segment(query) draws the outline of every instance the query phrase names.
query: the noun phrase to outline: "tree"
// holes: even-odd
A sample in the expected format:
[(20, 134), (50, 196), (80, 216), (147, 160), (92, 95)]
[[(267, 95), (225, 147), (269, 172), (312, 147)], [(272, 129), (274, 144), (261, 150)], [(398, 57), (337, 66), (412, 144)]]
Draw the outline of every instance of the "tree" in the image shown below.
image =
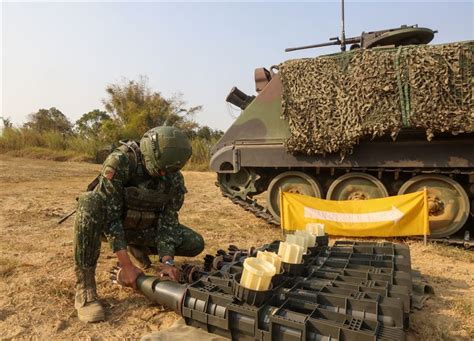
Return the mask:
[(197, 123), (193, 120), (193, 115), (202, 108), (199, 106), (185, 109), (185, 102), (179, 96), (169, 99), (165, 99), (159, 92), (151, 90), (146, 77), (140, 77), (138, 81), (125, 79), (119, 84), (111, 84), (106, 87), (107, 97), (103, 101), (105, 108), (116, 122), (116, 126), (122, 130), (121, 135), (126, 138), (137, 138), (153, 127), (166, 125), (179, 127), (185, 130), (191, 130), (198, 127)]
[(198, 138), (201, 138), (206, 140), (210, 140), (212, 136), (212, 130), (211, 128), (207, 126), (202, 126), (204, 127), (200, 127), (197, 131), (197, 134), (196, 134)]
[(112, 119), (106, 112), (96, 109), (82, 115), (80, 119), (76, 121), (75, 126), (75, 130), (79, 135), (87, 137), (91, 137), (98, 136), (101, 132), (102, 127), (105, 121)]
[(61, 111), (54, 107), (48, 109), (41, 109), (37, 112), (29, 115), (29, 121), (23, 125), (26, 128), (32, 129), (40, 132), (51, 131), (56, 131), (62, 133), (72, 133), (72, 124)]
[(196, 136), (199, 138), (209, 141), (218, 139), (223, 136), (223, 132), (219, 130), (215, 130), (207, 126), (201, 126), (196, 132)]
[(3, 118), (5, 117), (1, 117), (2, 122), (3, 124), (3, 128), (13, 128), (13, 124), (10, 118), (9, 117)]
[(124, 136), (122, 134), (122, 128), (119, 123), (118, 120), (111, 119), (109, 120), (104, 120), (102, 125), (101, 127), (100, 138), (104, 141), (110, 143), (115, 143), (120, 140), (124, 139)]

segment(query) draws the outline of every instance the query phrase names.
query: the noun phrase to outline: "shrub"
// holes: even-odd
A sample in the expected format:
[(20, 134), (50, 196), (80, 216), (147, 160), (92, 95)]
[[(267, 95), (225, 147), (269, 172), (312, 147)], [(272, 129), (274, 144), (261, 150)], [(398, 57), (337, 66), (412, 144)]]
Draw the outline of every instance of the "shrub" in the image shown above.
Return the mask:
[[(103, 150), (107, 143), (96, 138), (89, 138), (79, 135), (65, 134), (55, 131), (40, 132), (27, 128), (18, 128), (6, 127), (0, 137), (0, 153), (3, 153), (14, 156), (63, 161), (71, 160), (95, 162), (99, 151)], [(217, 138), (209, 139), (196, 136), (191, 139), (193, 155), (184, 169), (203, 171), (208, 170), (211, 147), (217, 142)]]

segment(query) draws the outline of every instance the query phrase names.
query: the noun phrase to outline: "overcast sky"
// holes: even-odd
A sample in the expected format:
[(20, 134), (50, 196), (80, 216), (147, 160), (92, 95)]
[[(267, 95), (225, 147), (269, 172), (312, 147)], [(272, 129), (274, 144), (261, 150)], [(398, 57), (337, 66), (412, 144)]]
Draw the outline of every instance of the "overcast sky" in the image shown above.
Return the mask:
[[(268, 67), (289, 58), (317, 55), (337, 51), (337, 47), (291, 53), (283, 52), (286, 47), (325, 42), (330, 37), (340, 35), (340, 6), (338, 1), (329, 2), (295, 3), (97, 3), (2, 3), (1, 108), (0, 116), (9, 117), (17, 124), (24, 123), (27, 115), (41, 108), (57, 107), (74, 122), (84, 113), (97, 108), (104, 109), (101, 101), (105, 96), (105, 86), (125, 78), (136, 79), (140, 75), (148, 75), (150, 86), (166, 97), (181, 93), (190, 106), (203, 105), (203, 111), (196, 117), (199, 123), (225, 130), (232, 122), (234, 113), (225, 102), (225, 97), (233, 85), (250, 94), (254, 93), (253, 70), (257, 67)], [(460, 2), (346, 2), (346, 36), (355, 36), (365, 31), (397, 27), (403, 24), (416, 24), (438, 30), (433, 43), (439, 43), (474, 39), (474, 5), (472, 1)]]

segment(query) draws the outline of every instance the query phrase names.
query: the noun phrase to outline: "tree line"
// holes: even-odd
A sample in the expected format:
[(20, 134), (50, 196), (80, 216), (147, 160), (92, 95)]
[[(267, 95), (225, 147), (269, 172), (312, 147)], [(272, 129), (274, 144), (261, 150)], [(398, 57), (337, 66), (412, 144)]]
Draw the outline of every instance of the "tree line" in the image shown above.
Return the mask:
[[(100, 150), (117, 144), (119, 140), (128, 139), (138, 140), (146, 131), (154, 127), (164, 125), (177, 127), (185, 131), (192, 141), (193, 147), (193, 156), (190, 162), (197, 168), (204, 168), (209, 159), (209, 148), (223, 135), (222, 131), (198, 124), (194, 116), (202, 110), (202, 106), (188, 107), (180, 95), (165, 99), (160, 92), (152, 90), (149, 85), (146, 77), (141, 77), (137, 80), (130, 80), (124, 79), (121, 83), (110, 84), (105, 88), (106, 96), (103, 100), (104, 109), (95, 109), (83, 114), (78, 120), (73, 123), (57, 108), (41, 109), (29, 115), (28, 120), (22, 127), (15, 128), (9, 118), (3, 118), (4, 131), (0, 139), (0, 151), (13, 153), (17, 155), (28, 156), (23, 153), (47, 155), (47, 149), (51, 150), (52, 154), (62, 151), (73, 158), (81, 154), (85, 159), (96, 160)], [(71, 159), (66, 155), (63, 159)]]

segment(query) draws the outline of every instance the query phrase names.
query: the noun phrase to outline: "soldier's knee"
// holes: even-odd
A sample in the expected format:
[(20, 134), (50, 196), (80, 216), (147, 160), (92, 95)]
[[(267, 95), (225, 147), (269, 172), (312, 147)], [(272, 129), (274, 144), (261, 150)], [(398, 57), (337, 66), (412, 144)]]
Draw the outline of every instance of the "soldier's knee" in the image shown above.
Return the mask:
[(195, 238), (194, 244), (195, 244), (194, 254), (193, 256), (197, 256), (198, 255), (203, 251), (205, 246), (205, 242), (201, 234), (197, 233), (195, 233)]
[(78, 199), (77, 210), (77, 212), (86, 212), (90, 214), (93, 213), (102, 212), (103, 204), (103, 200), (102, 196), (98, 193), (89, 191), (91, 192), (86, 192), (81, 194)]
[(104, 210), (103, 199), (101, 195), (97, 193), (93, 192), (87, 192), (80, 195), (78, 199), (75, 221), (74, 225), (76, 230), (76, 231), (93, 229), (94, 230), (101, 230), (103, 226), (104, 222)]

